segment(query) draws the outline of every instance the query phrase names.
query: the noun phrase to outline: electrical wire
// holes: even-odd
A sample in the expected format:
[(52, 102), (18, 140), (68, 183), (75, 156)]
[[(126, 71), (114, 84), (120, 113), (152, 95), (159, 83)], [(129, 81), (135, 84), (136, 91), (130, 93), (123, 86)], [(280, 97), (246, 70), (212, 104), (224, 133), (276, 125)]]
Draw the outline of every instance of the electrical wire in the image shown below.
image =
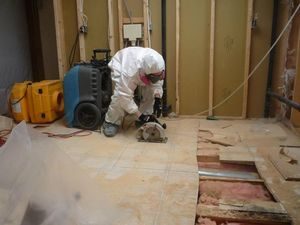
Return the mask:
[(66, 138), (77, 137), (81, 137), (88, 136), (92, 134), (92, 131), (84, 130), (80, 130), (78, 131), (77, 131), (69, 133), (57, 134), (49, 132), (42, 132), (42, 133), (47, 135), (48, 137), (59, 138)]
[[(217, 108), (223, 104), (229, 99), (242, 87), (243, 87), (254, 74), (259, 67), (267, 57), (276, 45), (288, 27), (298, 11), (300, 7), (300, 2), (292, 15), (283, 29), (275, 41), (270, 48), (262, 58), (259, 62), (249, 74), (246, 80), (241, 83), (233, 92), (220, 102), (214, 106), (213, 105), (212, 110)], [(201, 115), (207, 112), (209, 112), (209, 109), (208, 109), (194, 115)]]
[(78, 30), (75, 41), (71, 49), (69, 56), (69, 69), (71, 68), (74, 62), (76, 50), (79, 40), (79, 32)]

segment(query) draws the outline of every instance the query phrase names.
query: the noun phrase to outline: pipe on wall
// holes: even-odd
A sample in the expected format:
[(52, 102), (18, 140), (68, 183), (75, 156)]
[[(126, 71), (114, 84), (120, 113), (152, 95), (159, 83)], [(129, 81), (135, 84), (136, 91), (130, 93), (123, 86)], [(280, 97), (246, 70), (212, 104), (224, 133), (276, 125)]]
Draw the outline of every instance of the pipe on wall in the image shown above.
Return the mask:
[(268, 90), (267, 95), (270, 97), (272, 97), (289, 106), (294, 108), (299, 111), (300, 111), (300, 104), (291, 100), (280, 95), (276, 93), (269, 91)]
[[(273, 13), (272, 29), (271, 42), (271, 46), (272, 46), (276, 39), (276, 29), (277, 25), (278, 9), (278, 0), (274, 0)], [(270, 89), (271, 90), (272, 85), (273, 73), (273, 63), (275, 55), (275, 51), (271, 51), (270, 54), (269, 64), (269, 68), (267, 82), (267, 93)], [(266, 118), (270, 116), (270, 112), (271, 102), (270, 96), (267, 94), (266, 93), (265, 100), (264, 117)]]
[[(165, 61), (165, 67), (167, 63), (166, 52), (166, 0), (161, 0), (161, 13), (162, 31), (162, 55)], [(165, 78), (164, 82), (163, 87), (162, 108), (162, 114), (164, 117), (168, 116), (169, 108), (167, 104), (167, 71), (165, 68)]]

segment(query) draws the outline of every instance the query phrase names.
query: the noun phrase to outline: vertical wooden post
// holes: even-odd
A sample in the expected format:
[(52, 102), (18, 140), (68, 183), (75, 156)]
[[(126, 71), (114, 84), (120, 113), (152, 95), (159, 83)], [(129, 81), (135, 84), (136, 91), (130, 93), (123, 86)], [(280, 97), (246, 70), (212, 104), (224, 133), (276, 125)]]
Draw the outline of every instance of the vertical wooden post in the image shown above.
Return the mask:
[(176, 114), (179, 114), (180, 110), (180, 106), (179, 85), (179, 66), (180, 42), (180, 0), (176, 0), (176, 75), (175, 73), (176, 77)]
[(118, 10), (119, 26), (119, 47), (121, 50), (124, 46), (123, 41), (123, 4), (122, 0), (118, 0)]
[(82, 0), (76, 0), (77, 10), (77, 16), (78, 32), (77, 30), (79, 37), (79, 42), (80, 60), (82, 61), (86, 61), (85, 43), (84, 33), (81, 33), (80, 31), (80, 27), (83, 26), (83, 9)]
[(109, 23), (108, 29), (109, 47), (111, 51), (111, 55), (114, 55), (116, 52), (115, 42), (114, 27), (113, 9), (113, 0), (108, 0), (108, 21), (109, 19), (108, 23)]
[[(288, 44), (290, 29), (287, 29), (282, 36), (276, 45), (273, 51), (277, 52), (274, 56), (273, 62), (272, 85), (271, 87), (273, 92), (278, 93), (276, 94), (282, 95), (282, 90), (280, 87), (284, 86), (284, 81), (283, 77), (285, 69), (286, 63), (286, 57), (288, 53)], [(292, 14), (292, 1), (280, 1), (280, 4), (278, 4), (278, 12), (276, 30), (278, 31), (276, 35), (279, 35), (279, 32), (284, 28)], [(281, 114), (281, 103), (275, 99), (270, 100), (271, 105), (270, 116), (274, 116), (280, 114)]]
[[(251, 29), (252, 25), (253, 5), (253, 0), (248, 0), (248, 8), (247, 17), (246, 36), (245, 56), (244, 75), (244, 80), (245, 82), (248, 78), (250, 65), (250, 61), (251, 41)], [(247, 114), (247, 108), (248, 88), (248, 81), (244, 83), (243, 95), (242, 114), (242, 118), (246, 118)]]
[(148, 9), (149, 5), (149, 1), (147, 0), (143, 0), (143, 12), (144, 22), (143, 26), (144, 36), (144, 47), (151, 47), (149, 41), (149, 28), (148, 17), (149, 13)]
[(211, 15), (210, 34), (210, 49), (209, 68), (209, 115), (212, 116), (213, 114), (213, 97), (214, 73), (214, 48), (215, 30), (215, 0), (211, 0)]
[(62, 81), (64, 76), (64, 75), (67, 70), (66, 63), (66, 52), (64, 34), (64, 24), (62, 10), (62, 1), (58, 0), (53, 0), (54, 13), (55, 23), (56, 38), (57, 52), (59, 75), (59, 77)]
[[(294, 102), (300, 103), (300, 28), (298, 31), (298, 40), (297, 49), (296, 68), (296, 74), (294, 82), (293, 99)], [(291, 121), (293, 125), (299, 128), (300, 126), (300, 112), (294, 109), (292, 109), (291, 114)]]

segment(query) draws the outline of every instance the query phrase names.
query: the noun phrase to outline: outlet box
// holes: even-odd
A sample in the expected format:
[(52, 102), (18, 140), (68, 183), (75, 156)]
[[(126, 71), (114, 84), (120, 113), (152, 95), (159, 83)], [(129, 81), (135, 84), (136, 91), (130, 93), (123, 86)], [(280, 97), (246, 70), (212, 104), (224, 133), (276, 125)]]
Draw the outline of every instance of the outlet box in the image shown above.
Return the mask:
[(142, 38), (142, 24), (127, 24), (123, 25), (124, 36), (123, 34), (124, 39), (129, 39), (131, 41), (135, 41), (139, 38)]

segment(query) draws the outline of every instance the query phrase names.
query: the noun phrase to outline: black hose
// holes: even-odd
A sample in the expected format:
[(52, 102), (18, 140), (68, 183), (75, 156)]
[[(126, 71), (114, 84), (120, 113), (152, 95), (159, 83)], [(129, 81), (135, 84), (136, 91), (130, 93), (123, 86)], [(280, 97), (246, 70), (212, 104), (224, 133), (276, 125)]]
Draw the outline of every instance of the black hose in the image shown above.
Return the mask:
[[(162, 21), (161, 19), (162, 25), (162, 55), (164, 59), (165, 63), (165, 68), (166, 66), (167, 62), (166, 51), (166, 0), (161, 0), (161, 15)], [(164, 117), (168, 116), (169, 108), (167, 104), (167, 70), (165, 69), (165, 78), (163, 86), (162, 106), (162, 114)]]
[[(275, 42), (276, 38), (277, 17), (278, 15), (278, 0), (274, 0), (273, 13), (272, 29), (271, 42), (271, 47), (274, 42)], [(268, 75), (267, 82), (267, 86), (266, 90), (267, 92), (271, 90), (272, 88), (273, 70), (273, 64), (275, 53), (274, 49), (273, 51), (270, 52), (269, 62)], [(264, 117), (266, 118), (270, 116), (271, 100), (270, 96), (267, 93), (265, 97), (265, 98)]]
[(79, 40), (79, 32), (77, 32), (76, 37), (71, 49), (68, 60), (69, 60), (69, 69), (72, 67), (74, 62), (76, 50)]

